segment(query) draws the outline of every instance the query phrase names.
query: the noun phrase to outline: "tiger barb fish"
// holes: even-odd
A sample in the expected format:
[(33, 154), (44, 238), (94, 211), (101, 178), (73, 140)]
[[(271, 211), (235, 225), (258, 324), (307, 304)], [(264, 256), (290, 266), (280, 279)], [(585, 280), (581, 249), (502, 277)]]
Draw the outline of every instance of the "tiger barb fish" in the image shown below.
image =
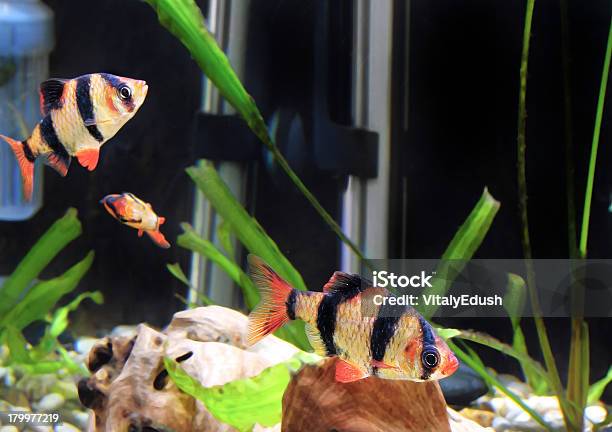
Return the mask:
[(249, 317), (247, 342), (251, 346), (290, 320), (300, 319), (306, 323), (305, 328), (310, 343), (318, 355), (337, 358), (335, 377), (337, 381), (345, 383), (359, 380), (371, 376), (389, 379), (418, 381), (437, 380), (447, 377), (455, 372), (459, 364), (456, 357), (427, 321), (411, 306), (378, 306), (372, 301), (375, 295), (390, 295), (386, 289), (373, 286), (359, 275), (335, 272), (321, 292), (301, 291), (293, 288), (259, 257), (249, 255), (250, 276), (260, 291), (262, 300)]
[(111, 215), (117, 220), (123, 224), (138, 230), (138, 237), (142, 236), (146, 232), (153, 241), (160, 247), (165, 248), (169, 248), (170, 244), (159, 230), (160, 226), (165, 223), (165, 218), (157, 215), (150, 204), (143, 201), (131, 193), (125, 192), (121, 194), (113, 194), (105, 196), (100, 202)]
[(26, 140), (19, 141), (0, 135), (11, 147), (17, 159), (22, 176), (24, 194), (27, 200), (31, 200), (33, 190), (34, 172), (34, 162), (39, 159), (56, 170), (61, 176), (66, 176), (72, 157), (76, 157), (81, 165), (91, 171), (97, 167), (101, 146), (115, 135), (136, 113), (144, 101), (148, 90), (147, 82), (103, 73), (94, 73), (68, 80), (62, 79), (50, 79), (40, 85), (40, 106), (43, 117)]

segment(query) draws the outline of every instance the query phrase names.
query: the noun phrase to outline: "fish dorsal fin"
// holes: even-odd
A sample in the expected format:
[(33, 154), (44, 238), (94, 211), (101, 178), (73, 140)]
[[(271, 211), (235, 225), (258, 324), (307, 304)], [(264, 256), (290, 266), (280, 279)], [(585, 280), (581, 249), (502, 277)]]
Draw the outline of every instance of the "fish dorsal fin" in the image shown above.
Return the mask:
[(41, 83), (39, 92), (40, 100), (40, 107), (42, 115), (47, 115), (51, 109), (55, 109), (62, 106), (62, 97), (67, 80), (59, 79), (50, 79)]
[(323, 292), (329, 292), (342, 291), (352, 289), (357, 289), (361, 292), (366, 286), (362, 286), (364, 281), (361, 276), (354, 274), (350, 274), (336, 270), (327, 283), (323, 286)]

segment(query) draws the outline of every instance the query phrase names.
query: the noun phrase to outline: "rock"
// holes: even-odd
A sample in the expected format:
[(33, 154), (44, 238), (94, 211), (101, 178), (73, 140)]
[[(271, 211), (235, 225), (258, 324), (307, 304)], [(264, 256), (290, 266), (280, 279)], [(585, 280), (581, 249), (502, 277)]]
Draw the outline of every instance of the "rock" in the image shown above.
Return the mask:
[(439, 383), (447, 403), (454, 406), (464, 407), (468, 406), (479, 397), (487, 393), (488, 387), (482, 378), (475, 372), (465, 364), (461, 363), (457, 371), (451, 376), (440, 381)]
[(69, 423), (64, 423), (61, 425), (59, 425), (55, 427), (55, 431), (53, 432), (81, 432), (81, 429), (80, 429), (73, 425)]
[(327, 359), (320, 365), (307, 365), (293, 377), (283, 397), (282, 430), (293, 431), (307, 430), (313, 432), (326, 432), (331, 430), (346, 431), (371, 431), (394, 430), (407, 432), (428, 431), (447, 432), (451, 431), (445, 402), (437, 382), (420, 382), (384, 380), (374, 377), (346, 384), (335, 382), (335, 359)]
[(482, 426), (487, 427), (491, 426), (494, 419), (496, 415), (493, 412), (479, 409), (465, 408), (460, 411), (460, 413), (462, 416), (475, 422)]
[(12, 425), (6, 425), (0, 427), (0, 432), (19, 432), (19, 430), (16, 426)]
[(55, 393), (51, 393), (44, 396), (34, 407), (37, 412), (46, 413), (55, 412), (65, 403), (65, 398), (61, 394)]
[(607, 413), (606, 409), (602, 406), (598, 405), (588, 406), (585, 410), (585, 416), (590, 423), (595, 424), (602, 423), (606, 419)]
[(72, 422), (73, 422), (79, 427), (83, 430), (86, 429), (89, 424), (90, 418), (90, 414), (86, 412), (75, 410), (74, 410), (70, 412), (70, 418)]
[(512, 424), (506, 419), (502, 417), (497, 417), (495, 418), (494, 418), (491, 427), (497, 432), (503, 432), (511, 430), (512, 426)]
[[(145, 325), (138, 326), (136, 337), (109, 337), (99, 340), (88, 355), (88, 367), (93, 373), (91, 377), (78, 383), (79, 397), (82, 403), (95, 411), (95, 424), (87, 428), (93, 432), (128, 430), (130, 426), (137, 428), (154, 425), (157, 430), (172, 430), (176, 432), (187, 432), (203, 430), (214, 432), (234, 431), (231, 427), (218, 421), (194, 398), (178, 390), (175, 384), (164, 375), (163, 357), (182, 358), (181, 366), (204, 386), (220, 385), (230, 381), (256, 375), (266, 368), (283, 360), (282, 355), (266, 357), (239, 347), (245, 335), (235, 336), (217, 339), (226, 341), (234, 340), (232, 344), (207, 341), (205, 328), (220, 329), (232, 322), (246, 332), (247, 317), (230, 309), (216, 308), (211, 312), (208, 307), (178, 313), (164, 334)], [(278, 339), (270, 336), (271, 341), (283, 349), (288, 344), (274, 342)], [(259, 428), (263, 431), (279, 430), (274, 428)], [(215, 334), (212, 330), (207, 334)]]

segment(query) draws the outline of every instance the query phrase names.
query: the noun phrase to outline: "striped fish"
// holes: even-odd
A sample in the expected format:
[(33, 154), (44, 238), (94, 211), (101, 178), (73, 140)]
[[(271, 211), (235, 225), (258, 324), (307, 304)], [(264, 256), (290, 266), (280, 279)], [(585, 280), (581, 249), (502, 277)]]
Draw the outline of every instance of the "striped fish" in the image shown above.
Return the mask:
[(153, 210), (151, 204), (143, 201), (131, 193), (125, 192), (121, 194), (113, 194), (105, 196), (100, 202), (111, 215), (117, 220), (123, 224), (129, 226), (138, 230), (138, 237), (142, 236), (145, 231), (159, 247), (165, 248), (169, 248), (170, 244), (159, 230), (160, 226), (165, 223), (165, 218), (157, 215)]
[(260, 258), (249, 255), (250, 276), (260, 291), (262, 300), (249, 317), (247, 342), (252, 345), (290, 320), (300, 319), (306, 323), (305, 328), (310, 342), (316, 353), (325, 356), (338, 358), (336, 365), (336, 381), (349, 382), (372, 376), (388, 379), (419, 381), (436, 380), (452, 375), (458, 367), (458, 360), (446, 344), (435, 332), (431, 325), (410, 306), (376, 306), (373, 300), (374, 295), (389, 295), (387, 290), (374, 287), (360, 276), (336, 271), (321, 292), (302, 291), (292, 288), (265, 263)]
[(56, 170), (61, 176), (66, 176), (72, 157), (76, 157), (81, 165), (91, 171), (97, 166), (101, 146), (115, 135), (126, 122), (133, 117), (145, 100), (148, 88), (145, 81), (136, 80), (103, 73), (98, 73), (81, 76), (72, 80), (50, 79), (40, 85), (40, 105), (43, 118), (35, 127), (30, 137), (22, 142), (0, 135), (11, 147), (17, 158), (22, 175), (24, 194), (27, 200), (31, 200), (33, 186), (34, 162), (39, 159)]

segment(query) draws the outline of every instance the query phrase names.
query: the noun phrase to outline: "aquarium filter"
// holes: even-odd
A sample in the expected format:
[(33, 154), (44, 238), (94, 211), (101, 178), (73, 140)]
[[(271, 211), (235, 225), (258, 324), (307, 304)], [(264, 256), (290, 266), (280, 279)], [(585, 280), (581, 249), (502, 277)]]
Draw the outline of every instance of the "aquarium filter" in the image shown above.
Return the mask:
[[(26, 139), (40, 117), (38, 90), (39, 84), (48, 78), (49, 56), (54, 44), (53, 12), (39, 0), (0, 0), (0, 134), (17, 139)], [(42, 204), (42, 164), (37, 164), (36, 168), (33, 198), (31, 202), (27, 202), (23, 194), (21, 175), (16, 159), (9, 145), (2, 141), (0, 148), (0, 220), (16, 221), (28, 219), (38, 211)]]

